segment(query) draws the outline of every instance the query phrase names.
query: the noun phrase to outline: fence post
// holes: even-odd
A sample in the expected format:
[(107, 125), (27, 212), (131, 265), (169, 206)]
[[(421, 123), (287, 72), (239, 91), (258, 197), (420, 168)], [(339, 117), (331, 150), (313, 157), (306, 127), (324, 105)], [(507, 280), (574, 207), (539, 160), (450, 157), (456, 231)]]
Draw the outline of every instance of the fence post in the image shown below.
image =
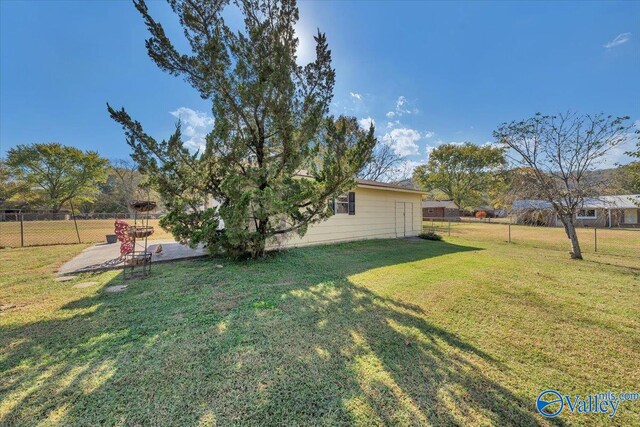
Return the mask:
[(24, 223), (23, 218), (24, 214), (21, 213), (20, 216), (20, 231), (21, 247), (24, 247)]
[(76, 219), (74, 207), (72, 202), (70, 202), (72, 213), (74, 223), (77, 236), (78, 240), (78, 243), (81, 243), (78, 227)]
[(448, 225), (448, 235), (450, 238), (451, 234), (451, 221), (449, 218)]
[(511, 243), (511, 223), (509, 223), (508, 226), (508, 243)]
[(597, 254), (598, 249), (597, 238), (597, 227), (594, 227), (594, 241), (595, 251)]

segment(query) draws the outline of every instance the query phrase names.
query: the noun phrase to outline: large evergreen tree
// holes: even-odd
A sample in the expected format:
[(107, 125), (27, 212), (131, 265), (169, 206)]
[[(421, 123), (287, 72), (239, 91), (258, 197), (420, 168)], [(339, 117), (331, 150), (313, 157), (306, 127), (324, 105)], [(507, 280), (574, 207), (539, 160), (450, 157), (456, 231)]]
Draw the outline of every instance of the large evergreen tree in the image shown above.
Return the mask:
[[(211, 99), (215, 125), (202, 150), (194, 153), (184, 147), (179, 123), (174, 134), (160, 142), (146, 134), (141, 125), (124, 111), (108, 107), (112, 117), (123, 126), (135, 160), (162, 198), (168, 210), (161, 224), (171, 230), (176, 238), (192, 245), (203, 243), (215, 251), (222, 250), (230, 256), (261, 256), (270, 238), (292, 232), (304, 234), (309, 224), (323, 220), (332, 214), (327, 200), (353, 186), (355, 175), (369, 159), (375, 142), (373, 127), (367, 131), (360, 130), (354, 119), (327, 117), (335, 76), (325, 35), (319, 32), (316, 37), (316, 60), (303, 67), (296, 64), (297, 39), (293, 28), (299, 16), (295, 1), (256, 0), (218, 1), (196, 0), (169, 0), (171, 7), (178, 16), (191, 50), (188, 54), (178, 52), (160, 24), (152, 18), (144, 1), (134, 1), (151, 34), (146, 43), (149, 56), (162, 70), (184, 78), (205, 99)], [(238, 7), (244, 16), (244, 29), (236, 32), (225, 22), (223, 10), (228, 7)], [(210, 197), (221, 203), (219, 209), (205, 207)], [(216, 232), (220, 217), (224, 220), (225, 233)], [(311, 178), (299, 177), (303, 169)]]

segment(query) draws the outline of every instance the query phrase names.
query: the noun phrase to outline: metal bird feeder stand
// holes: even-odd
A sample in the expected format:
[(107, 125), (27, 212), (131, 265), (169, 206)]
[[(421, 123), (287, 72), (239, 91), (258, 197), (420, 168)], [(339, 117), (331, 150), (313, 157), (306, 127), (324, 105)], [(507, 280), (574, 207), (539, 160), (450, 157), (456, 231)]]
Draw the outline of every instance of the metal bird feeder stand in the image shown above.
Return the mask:
[(132, 252), (125, 254), (123, 272), (123, 279), (129, 279), (138, 276), (147, 276), (150, 272), (151, 267), (152, 253), (148, 251), (148, 237), (154, 233), (154, 228), (149, 225), (149, 212), (156, 208), (156, 203), (148, 200), (142, 201), (134, 201), (129, 204), (134, 211), (134, 224), (126, 230), (132, 240), (133, 244), (133, 248)]

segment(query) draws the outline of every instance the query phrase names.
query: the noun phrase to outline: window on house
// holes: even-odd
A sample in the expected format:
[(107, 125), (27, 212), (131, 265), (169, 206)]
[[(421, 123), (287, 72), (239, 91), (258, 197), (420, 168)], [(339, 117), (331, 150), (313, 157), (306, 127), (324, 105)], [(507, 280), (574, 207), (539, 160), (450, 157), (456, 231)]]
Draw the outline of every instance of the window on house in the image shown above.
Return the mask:
[(432, 213), (435, 211), (431, 208), (429, 208), (428, 211), (428, 213)]
[(596, 210), (594, 209), (582, 209), (580, 210), (579, 210), (576, 216), (577, 219), (596, 219)]
[(335, 200), (335, 213), (338, 214), (348, 214), (349, 212), (349, 201), (348, 194), (338, 196)]

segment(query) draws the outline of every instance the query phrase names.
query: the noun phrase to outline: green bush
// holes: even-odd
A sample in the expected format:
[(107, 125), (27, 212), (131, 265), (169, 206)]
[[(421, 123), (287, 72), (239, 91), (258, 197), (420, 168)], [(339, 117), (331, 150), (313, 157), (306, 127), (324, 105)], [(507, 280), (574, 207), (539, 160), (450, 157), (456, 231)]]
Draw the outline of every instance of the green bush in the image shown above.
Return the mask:
[(430, 232), (426, 232), (419, 234), (419, 237), (423, 239), (429, 240), (440, 241), (442, 240), (442, 236), (438, 234), (433, 231), (428, 231)]

